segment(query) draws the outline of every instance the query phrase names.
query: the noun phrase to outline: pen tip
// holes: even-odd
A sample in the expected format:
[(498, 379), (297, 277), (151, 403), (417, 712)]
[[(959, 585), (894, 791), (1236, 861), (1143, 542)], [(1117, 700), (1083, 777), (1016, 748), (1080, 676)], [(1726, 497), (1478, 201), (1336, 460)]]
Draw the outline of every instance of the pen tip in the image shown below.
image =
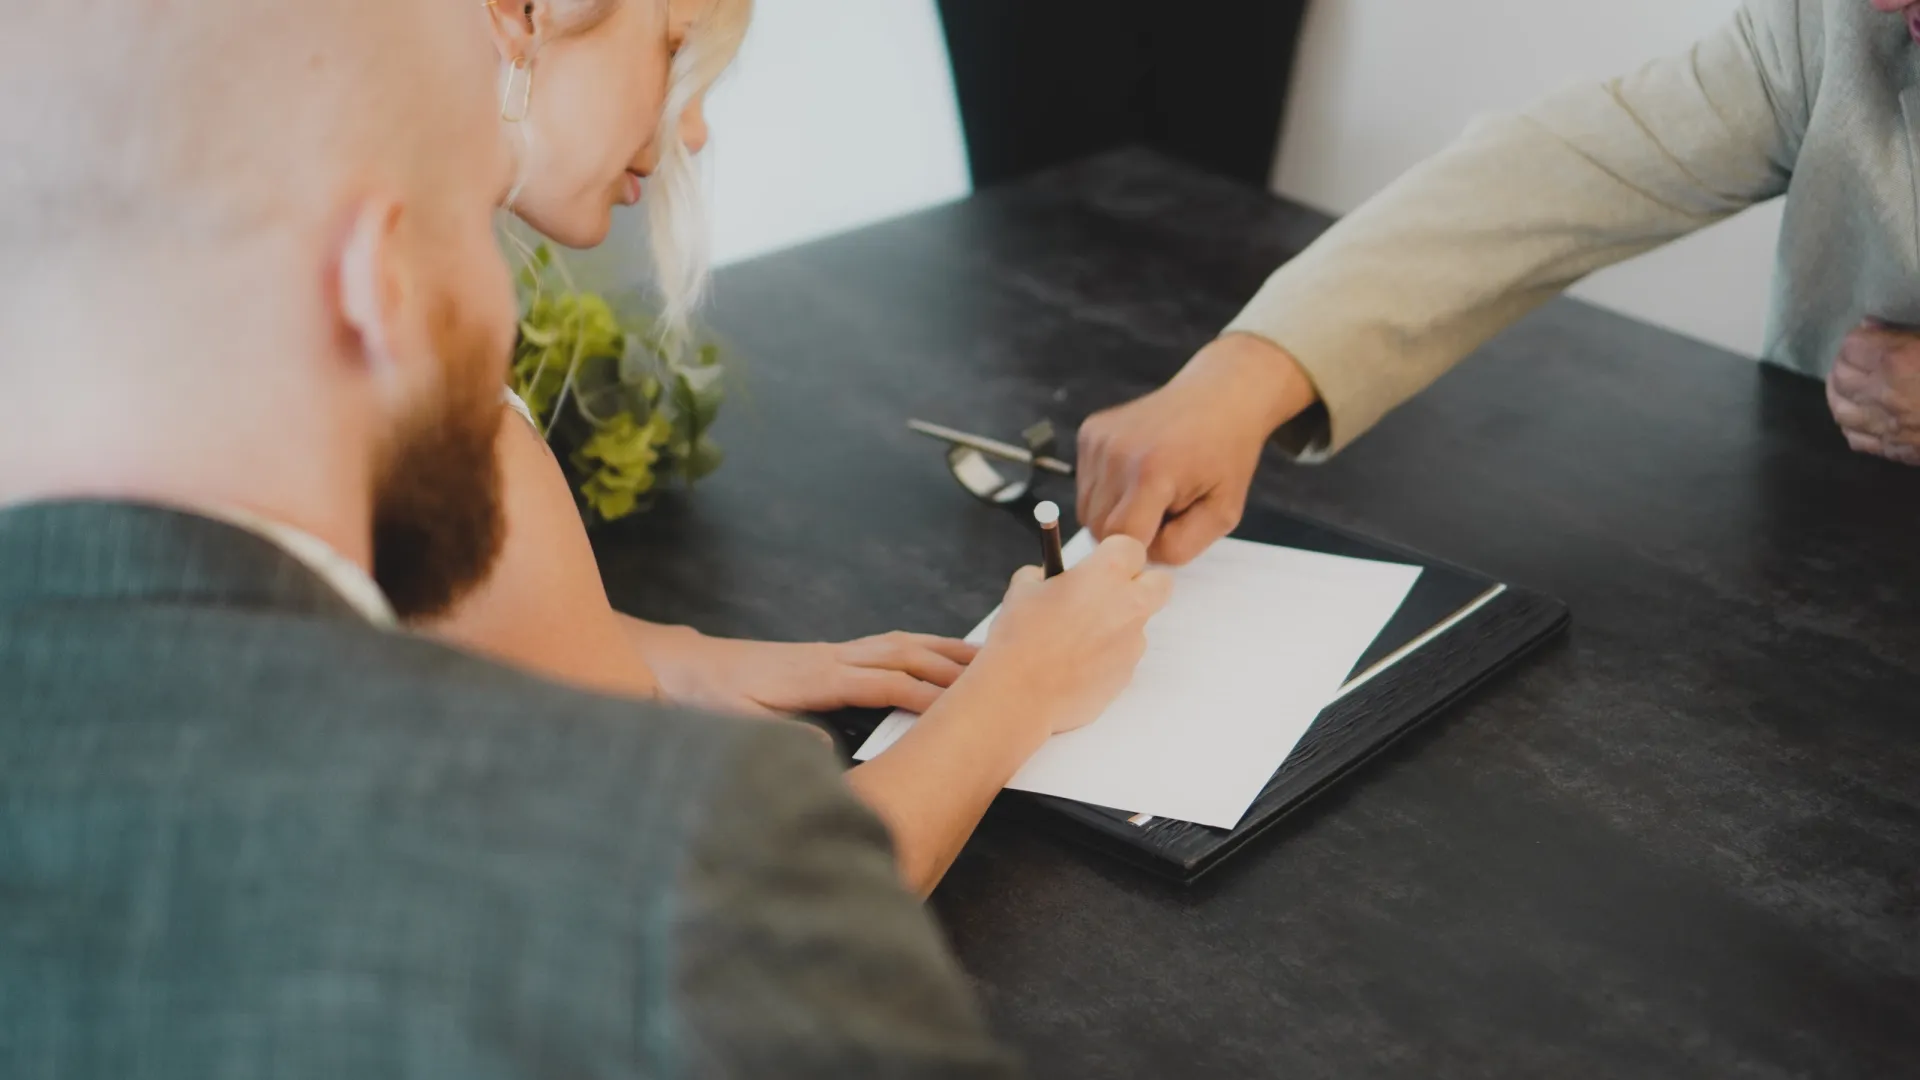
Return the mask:
[(1056, 504), (1050, 501), (1045, 501), (1038, 504), (1034, 511), (1034, 516), (1037, 523), (1044, 527), (1056, 525), (1060, 519), (1060, 509)]

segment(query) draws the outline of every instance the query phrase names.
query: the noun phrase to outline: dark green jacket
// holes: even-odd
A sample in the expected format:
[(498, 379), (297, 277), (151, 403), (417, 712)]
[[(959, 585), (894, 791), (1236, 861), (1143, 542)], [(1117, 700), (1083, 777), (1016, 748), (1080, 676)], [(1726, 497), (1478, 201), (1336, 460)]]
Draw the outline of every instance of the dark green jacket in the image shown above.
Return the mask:
[(794, 726), (686, 715), (572, 692), (361, 621), (328, 586), (265, 539), (200, 517), (124, 504), (70, 502), (0, 512), (0, 1078), (131, 1080), (754, 1076), (813, 1077), (1002, 1075), (1006, 1068), (927, 915), (897, 887), (883, 829), (847, 796), (829, 753)]

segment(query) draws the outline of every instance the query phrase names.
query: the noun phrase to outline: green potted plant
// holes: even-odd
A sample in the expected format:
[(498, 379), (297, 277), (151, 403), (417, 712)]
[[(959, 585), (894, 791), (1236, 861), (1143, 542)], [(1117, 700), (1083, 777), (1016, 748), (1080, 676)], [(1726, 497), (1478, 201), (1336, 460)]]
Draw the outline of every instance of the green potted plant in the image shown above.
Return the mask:
[(724, 457), (710, 433), (724, 395), (724, 370), (718, 343), (702, 336), (678, 348), (663, 342), (655, 320), (636, 303), (618, 305), (599, 293), (581, 290), (548, 246), (531, 248), (518, 281), (523, 315), (509, 382), (532, 411), (537, 426), (569, 471), (584, 520), (590, 525), (615, 521), (649, 508), (663, 491), (692, 484), (716, 471)]

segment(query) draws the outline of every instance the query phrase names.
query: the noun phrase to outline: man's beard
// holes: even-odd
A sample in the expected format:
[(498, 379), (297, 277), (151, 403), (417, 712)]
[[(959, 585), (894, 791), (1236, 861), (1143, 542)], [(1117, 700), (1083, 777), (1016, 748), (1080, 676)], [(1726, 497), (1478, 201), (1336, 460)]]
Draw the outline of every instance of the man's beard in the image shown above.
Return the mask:
[(443, 615), (486, 577), (501, 549), (505, 532), (500, 476), (495, 445), (503, 415), (501, 365), (470, 335), (462, 335), (450, 310), (440, 320), (439, 351), (448, 379), (445, 391), (402, 425), (383, 458), (374, 498), (373, 575), (402, 620), (418, 620)]

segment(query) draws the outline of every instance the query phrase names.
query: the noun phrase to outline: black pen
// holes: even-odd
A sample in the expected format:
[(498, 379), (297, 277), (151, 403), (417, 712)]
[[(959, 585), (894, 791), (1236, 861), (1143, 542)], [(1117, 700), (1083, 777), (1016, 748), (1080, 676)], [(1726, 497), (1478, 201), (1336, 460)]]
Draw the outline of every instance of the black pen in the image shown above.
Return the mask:
[(1050, 579), (1065, 572), (1059, 526), (1060, 510), (1056, 504), (1049, 500), (1036, 505), (1034, 516), (1041, 529), (1041, 543), (1045, 576)]

